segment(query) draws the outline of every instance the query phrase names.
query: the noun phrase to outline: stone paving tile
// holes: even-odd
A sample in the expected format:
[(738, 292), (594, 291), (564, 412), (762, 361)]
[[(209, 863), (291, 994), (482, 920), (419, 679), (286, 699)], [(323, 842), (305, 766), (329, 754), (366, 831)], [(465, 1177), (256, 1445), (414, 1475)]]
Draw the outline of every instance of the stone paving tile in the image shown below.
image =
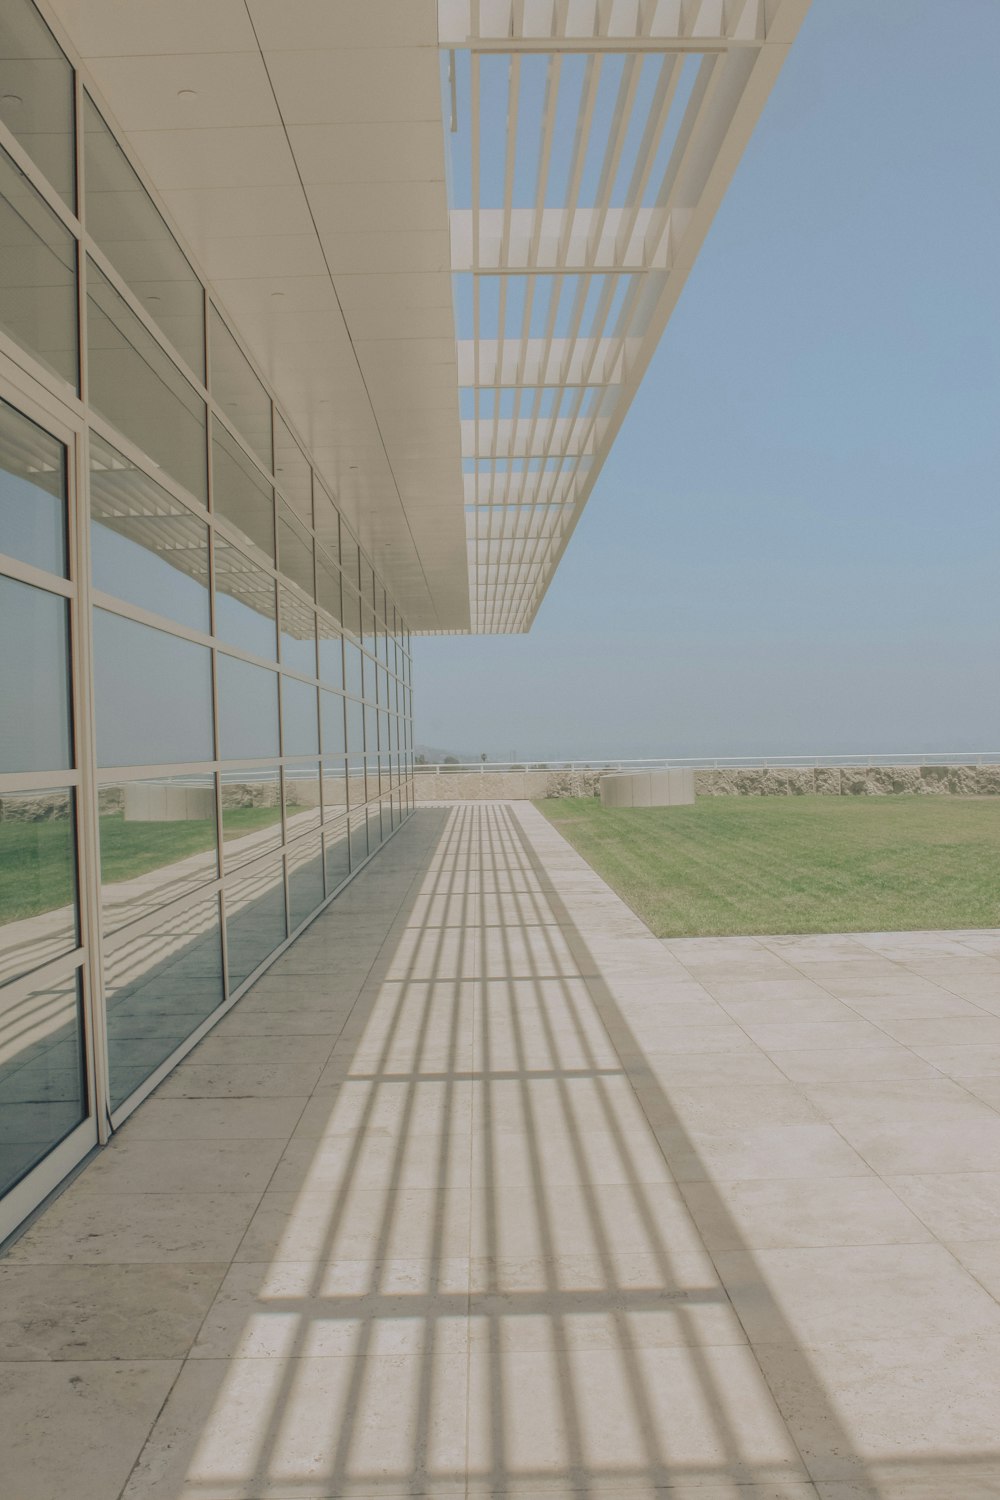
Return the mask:
[(995, 1414), (1000, 1404), (1000, 931), (657, 940), (530, 805), (487, 804), (421, 812), (210, 1034), (0, 1262), (0, 1396), (15, 1433), (0, 1470), (15, 1500), (308, 1500), (581, 1495), (653, 1500), (979, 1500), (1000, 1493)]

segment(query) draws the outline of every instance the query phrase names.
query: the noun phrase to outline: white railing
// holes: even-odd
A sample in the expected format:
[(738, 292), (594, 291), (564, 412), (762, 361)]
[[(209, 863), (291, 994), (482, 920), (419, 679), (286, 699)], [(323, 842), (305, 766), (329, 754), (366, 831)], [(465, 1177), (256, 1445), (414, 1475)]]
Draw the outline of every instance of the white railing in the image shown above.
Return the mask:
[(975, 766), (1000, 764), (1000, 750), (991, 751), (870, 753), (785, 756), (759, 756), (622, 759), (613, 757), (575, 760), (519, 761), (486, 761), (427, 763), (414, 765), (415, 773), (443, 773), (488, 774), (514, 772), (693, 768), (698, 769), (736, 769), (906, 766), (911, 765), (948, 765)]

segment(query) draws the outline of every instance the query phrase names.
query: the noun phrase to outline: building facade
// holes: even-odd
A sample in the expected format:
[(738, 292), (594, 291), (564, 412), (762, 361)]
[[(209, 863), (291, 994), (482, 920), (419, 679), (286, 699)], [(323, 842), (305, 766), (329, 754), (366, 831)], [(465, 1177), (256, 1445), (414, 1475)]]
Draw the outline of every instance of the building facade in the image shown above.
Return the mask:
[(0, 23), (4, 63), (0, 163), (0, 1138), (0, 1239), (121, 1121), (281, 949), (401, 825), (413, 807), (411, 654), (407, 625), (268, 387), (160, 212), (74, 66), (30, 0), (7, 0)]
[(414, 807), (411, 633), (528, 630), (806, 9), (807, 0), (57, 0), (6, 0), (0, 10), (0, 1242), (111, 1132), (404, 822)]

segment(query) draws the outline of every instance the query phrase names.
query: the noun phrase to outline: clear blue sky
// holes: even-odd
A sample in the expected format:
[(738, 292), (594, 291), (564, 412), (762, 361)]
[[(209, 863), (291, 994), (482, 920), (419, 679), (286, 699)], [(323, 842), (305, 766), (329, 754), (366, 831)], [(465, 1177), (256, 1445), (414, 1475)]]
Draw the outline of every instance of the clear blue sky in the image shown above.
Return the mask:
[(1000, 732), (1000, 2), (985, 0), (815, 0), (531, 632), (523, 637), (418, 639), (415, 644), (416, 738), (433, 747), (531, 758), (999, 748)]

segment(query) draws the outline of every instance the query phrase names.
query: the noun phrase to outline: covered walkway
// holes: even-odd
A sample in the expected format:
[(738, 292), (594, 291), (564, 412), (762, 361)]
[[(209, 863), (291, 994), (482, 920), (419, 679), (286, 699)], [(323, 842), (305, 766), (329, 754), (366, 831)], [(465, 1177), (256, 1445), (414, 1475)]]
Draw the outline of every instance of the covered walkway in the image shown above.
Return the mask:
[(658, 941), (527, 803), (425, 808), (227, 1016), (0, 1262), (0, 1405), (4, 1434), (0, 1490), (14, 1500), (319, 1500), (329, 1497), (662, 1495), (664, 1500), (987, 1500), (1000, 1490), (1000, 933)]

